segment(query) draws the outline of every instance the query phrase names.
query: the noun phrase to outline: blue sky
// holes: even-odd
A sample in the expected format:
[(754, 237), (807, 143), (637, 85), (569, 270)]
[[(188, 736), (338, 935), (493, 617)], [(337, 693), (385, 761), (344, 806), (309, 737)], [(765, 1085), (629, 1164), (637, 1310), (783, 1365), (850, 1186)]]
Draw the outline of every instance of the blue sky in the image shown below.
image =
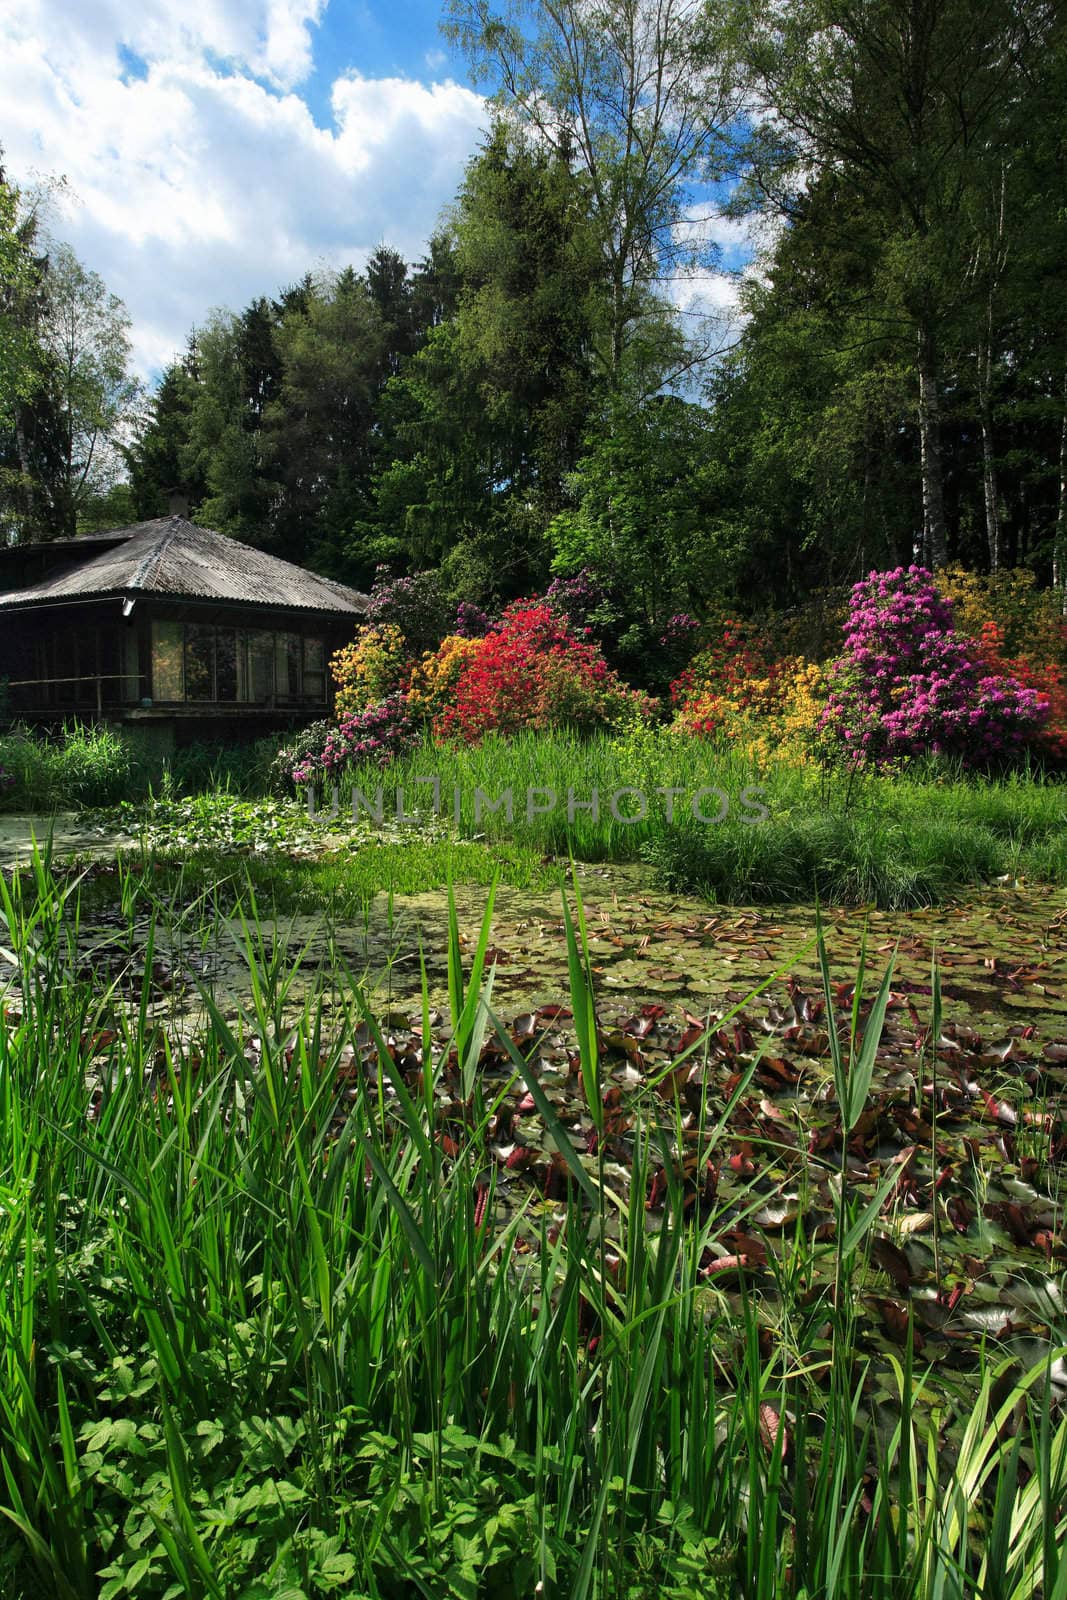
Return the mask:
[[(157, 374), (215, 307), (239, 310), (255, 295), (274, 293), (306, 272), (362, 262), (384, 240), (415, 261), (457, 188), (487, 123), (485, 102), (439, 29), (441, 0), (210, 0), (205, 9), (187, 0), (20, 0), (17, 7), (0, 8), (0, 141), (9, 178), (23, 186), (64, 178), (49, 204), (49, 224), (125, 303), (131, 316), (135, 364), (146, 378)], [(732, 290), (722, 281), (706, 286), (712, 301), (728, 302)]]
[(304, 96), (320, 126), (329, 126), (331, 115), (329, 97), (331, 84), (341, 72), (353, 68), (368, 76), (426, 78), (446, 76), (469, 84), (465, 61), (440, 34), (439, 21), (443, 9), (438, 0), (405, 0), (401, 5), (332, 0), (323, 13), (313, 39), (314, 71), (304, 87)]

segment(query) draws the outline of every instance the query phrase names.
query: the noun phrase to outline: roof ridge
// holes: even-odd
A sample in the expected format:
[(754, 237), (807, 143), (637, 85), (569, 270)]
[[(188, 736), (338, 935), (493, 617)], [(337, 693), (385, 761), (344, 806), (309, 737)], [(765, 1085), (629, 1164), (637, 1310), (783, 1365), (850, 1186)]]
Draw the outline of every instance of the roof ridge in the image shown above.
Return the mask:
[(160, 538), (140, 560), (134, 570), (129, 583), (123, 587), (131, 589), (144, 589), (148, 587), (147, 580), (158, 572), (167, 549), (177, 530), (174, 525), (183, 519), (172, 515), (167, 521), (167, 525), (162, 531)]

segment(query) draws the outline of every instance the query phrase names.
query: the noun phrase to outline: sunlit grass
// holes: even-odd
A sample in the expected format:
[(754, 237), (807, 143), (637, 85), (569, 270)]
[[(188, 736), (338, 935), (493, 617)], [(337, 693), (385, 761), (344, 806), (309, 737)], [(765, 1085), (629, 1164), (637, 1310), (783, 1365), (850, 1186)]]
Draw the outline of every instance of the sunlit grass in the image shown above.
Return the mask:
[[(726, 1296), (701, 1275), (701, 1259), (732, 1220), (713, 1201), (694, 1217), (670, 1149), (683, 1146), (682, 1112), (650, 1084), (636, 1094), (629, 1199), (616, 1196), (603, 1152), (582, 1148), (492, 1007), (488, 916), (467, 958), (452, 914), (448, 938), (451, 1037), (435, 1037), (423, 993), (422, 1070), (398, 1061), (353, 975), (330, 974), (341, 1010), (292, 1001), (293, 971), (264, 957), (248, 923), (249, 1000), (243, 1024), (227, 1021), (206, 995), (207, 1019), (191, 1042), (161, 1041), (147, 1013), (153, 927), (169, 914), (138, 873), (123, 876), (118, 900), (147, 943), (145, 993), (120, 1007), (104, 984), (72, 974), (82, 886), (37, 866), (3, 889), (4, 944), (11, 953), (0, 1052), (0, 1572), (4, 1596), (406, 1596), (687, 1597), (1062, 1600), (1067, 1591), (1067, 1430), (1047, 1365), (1025, 1372), (988, 1350), (975, 1374), (920, 1370), (905, 1345), (889, 1362), (892, 1403), (873, 1432), (860, 1404), (872, 1353), (861, 1347), (850, 1288), (879, 1218), (841, 1189), (833, 1240), (818, 1246), (806, 1235), (777, 1268), (776, 1340), (755, 1296)], [(566, 1199), (504, 1210), (484, 1152), (501, 1102), (525, 1092), (571, 1177)], [(604, 1115), (604, 1085), (580, 906), (572, 900), (566, 942), (579, 1081), (595, 1129)], [(837, 1097), (850, 1122), (861, 1110), (879, 1019), (863, 1034), (857, 1015), (834, 1061)], [(743, 1082), (724, 1105), (705, 1104), (693, 1134), (702, 1159), (716, 1160)], [(814, 1249), (836, 1257), (835, 1290), (812, 1295)], [(667, 1191), (653, 1232), (644, 1203), (652, 1169), (662, 1163)], [(498, 1032), (504, 1066), (486, 1077), (480, 1047)], [(369, 1070), (353, 1070), (350, 1040), (366, 1043)]]
[[(662, 732), (637, 732), (625, 738), (582, 739), (564, 734), (527, 735), (508, 740), (489, 738), (477, 747), (424, 747), (383, 774), (372, 767), (349, 775), (341, 785), (341, 808), (350, 813), (354, 790), (373, 804), (381, 788), (383, 812), (394, 809), (398, 792), (406, 809), (430, 812), (436, 778), (442, 813), (455, 822), (460, 833), (587, 861), (649, 861), (669, 885), (737, 903), (807, 901), (879, 905), (890, 910), (935, 903), (956, 893), (1003, 878), (1067, 884), (1067, 784), (1021, 773), (999, 779), (973, 778), (934, 765), (913, 773), (847, 780), (777, 762), (761, 770), (732, 750)], [(636, 816), (642, 803), (623, 790), (640, 791), (648, 815), (632, 824), (615, 819), (610, 808)], [(496, 803), (511, 794), (512, 816)], [(705, 815), (722, 821), (696, 821), (693, 804)], [(596, 792), (597, 814), (588, 809)]]

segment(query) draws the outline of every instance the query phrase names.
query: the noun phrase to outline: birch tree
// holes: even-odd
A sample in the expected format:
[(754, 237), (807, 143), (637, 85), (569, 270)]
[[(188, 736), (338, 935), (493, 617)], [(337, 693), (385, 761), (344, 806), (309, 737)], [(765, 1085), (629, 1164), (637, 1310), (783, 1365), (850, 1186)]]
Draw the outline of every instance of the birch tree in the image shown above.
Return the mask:
[[(726, 8), (710, 0), (503, 0), (449, 0), (445, 32), (466, 50), (478, 79), (493, 85), (498, 110), (521, 121), (564, 160), (581, 168), (589, 183), (594, 218), (610, 284), (611, 310), (602, 364), (612, 388), (623, 387), (628, 351), (637, 343), (641, 321), (652, 309), (649, 300), (683, 268), (711, 265), (716, 254), (701, 228), (709, 207), (699, 199), (702, 185), (724, 177), (731, 168), (736, 117), (743, 99)], [(673, 375), (708, 351), (692, 350), (678, 361)]]
[(1028, 75), (1048, 47), (1057, 25), (1057, 10), (1046, 0), (790, 0), (789, 5), (740, 0), (739, 30), (768, 115), (757, 147), (755, 188), (785, 215), (803, 207), (803, 189), (815, 178), (829, 179), (869, 215), (878, 241), (877, 263), (865, 285), (872, 302), (881, 301), (909, 343), (916, 380), (924, 556), (936, 567), (948, 559), (941, 445), (945, 337), (959, 303), (969, 241), (963, 221), (974, 186), (988, 183), (1003, 144), (1014, 144), (1026, 116)]

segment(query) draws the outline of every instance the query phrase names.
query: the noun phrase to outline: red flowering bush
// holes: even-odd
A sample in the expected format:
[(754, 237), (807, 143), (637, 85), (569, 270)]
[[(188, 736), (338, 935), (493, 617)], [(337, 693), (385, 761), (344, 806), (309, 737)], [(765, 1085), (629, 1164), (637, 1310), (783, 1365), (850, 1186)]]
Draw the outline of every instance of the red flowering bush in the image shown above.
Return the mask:
[(1041, 659), (1045, 652), (1031, 651), (1013, 656), (1007, 654), (1003, 626), (988, 620), (981, 628), (981, 653), (989, 671), (1002, 676), (1010, 676), (1035, 694), (1045, 713), (1045, 723), (1035, 732), (1032, 743), (1037, 751), (1057, 763), (1067, 763), (1067, 665), (1067, 623), (1060, 623), (1062, 636), (1061, 659)]
[(616, 725), (629, 717), (648, 717), (654, 705), (648, 696), (627, 687), (609, 667), (595, 644), (574, 634), (568, 623), (539, 599), (513, 602), (467, 660), (456, 682), (454, 704), (437, 719), (440, 731), (472, 743), (491, 730), (509, 734), (524, 729), (544, 729), (567, 726), (589, 729)]

